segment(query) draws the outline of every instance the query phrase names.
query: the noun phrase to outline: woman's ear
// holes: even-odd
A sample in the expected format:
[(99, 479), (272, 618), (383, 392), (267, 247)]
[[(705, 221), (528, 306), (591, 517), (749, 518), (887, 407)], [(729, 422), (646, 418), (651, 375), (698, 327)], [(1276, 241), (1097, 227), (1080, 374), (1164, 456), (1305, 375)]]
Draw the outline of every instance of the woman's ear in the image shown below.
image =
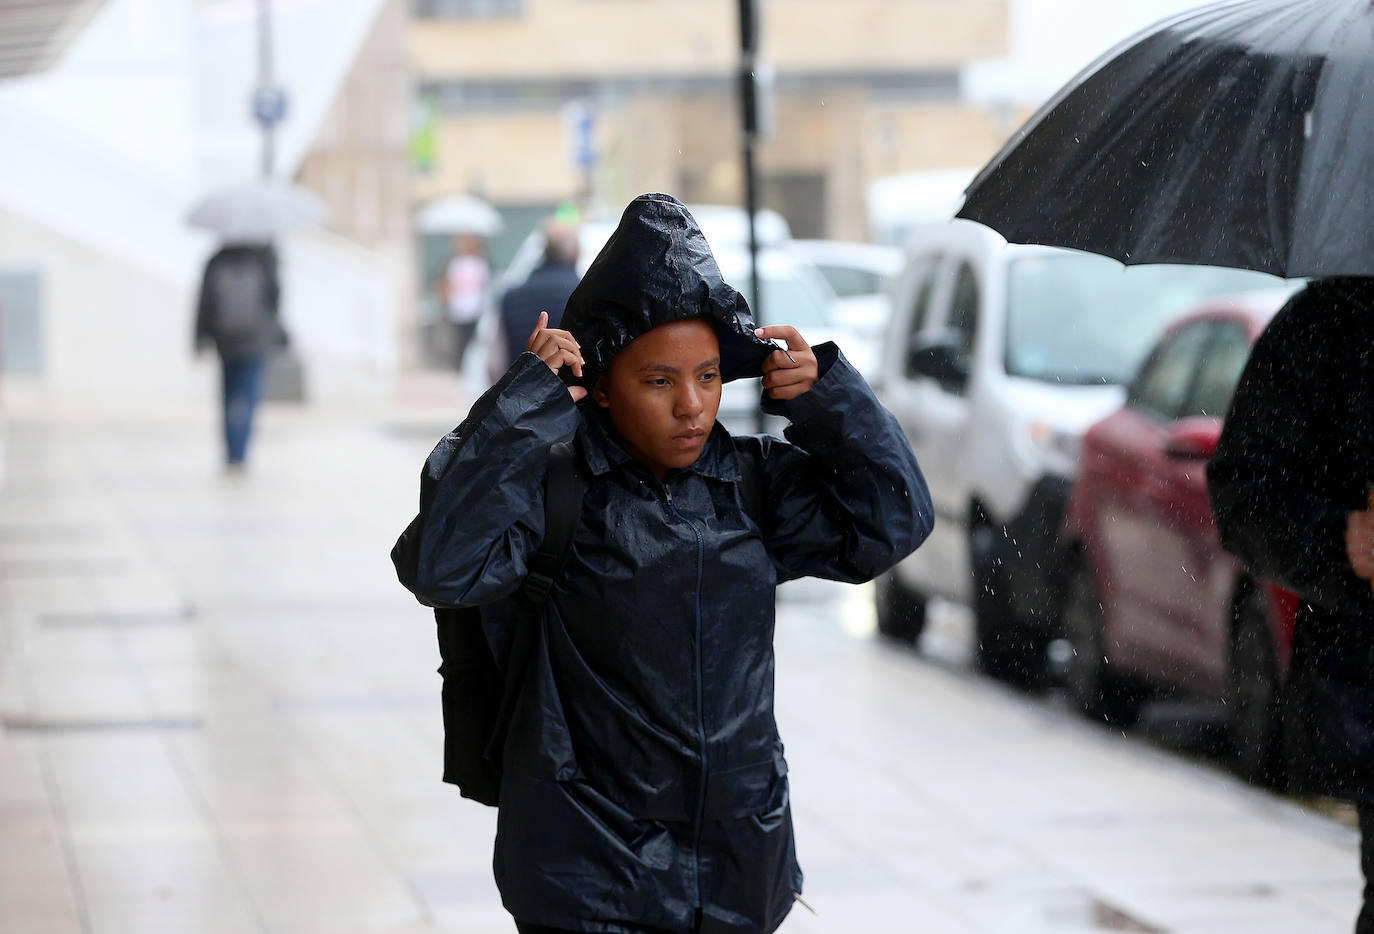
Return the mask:
[(596, 380), (591, 393), (592, 397), (596, 404), (604, 408), (609, 408), (609, 396), (606, 385), (606, 376), (602, 375)]

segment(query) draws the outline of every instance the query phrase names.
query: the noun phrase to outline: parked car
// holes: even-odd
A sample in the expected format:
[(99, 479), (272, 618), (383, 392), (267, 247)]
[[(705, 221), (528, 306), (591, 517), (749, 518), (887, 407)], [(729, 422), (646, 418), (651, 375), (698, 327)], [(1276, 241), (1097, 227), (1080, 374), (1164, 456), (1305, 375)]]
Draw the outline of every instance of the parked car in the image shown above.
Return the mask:
[(1225, 412), (1255, 339), (1291, 292), (1279, 290), (1214, 301), (1168, 328), (1130, 385), (1124, 406), (1089, 428), (1083, 438), (1080, 470), (1072, 487), (1061, 537), (1067, 581), (1064, 626), (1071, 648), (1067, 681), (1071, 697), (1084, 715), (1129, 724), (1152, 689), (1166, 688), (1224, 700), (1237, 770), (1256, 781), (1273, 775), (1278, 758), (1278, 696), (1289, 658), (1296, 596), (1273, 583), (1256, 578), (1221, 547), (1206, 486), (1205, 467), (1218, 442)]
[(812, 263), (826, 279), (838, 298), (834, 307), (836, 323), (861, 340), (872, 342), (879, 341), (891, 309), (891, 287), (902, 266), (903, 257), (900, 249), (890, 246), (850, 241), (807, 239), (795, 239), (788, 242), (788, 249)]
[(895, 637), (914, 639), (923, 627), (926, 600), (933, 596), (970, 604), (975, 612), (978, 660), (988, 673), (1018, 680), (1036, 680), (1044, 669), (1045, 648), (1059, 630), (1053, 566), (1056, 541), (1083, 430), (1122, 404), (1125, 386), (1162, 330), (1173, 318), (1210, 296), (1274, 287), (1279, 280), (1254, 272), (1194, 266), (1161, 265), (1126, 267), (1100, 256), (1045, 247), (1008, 244), (991, 229), (964, 220), (917, 227), (908, 242), (906, 265), (895, 291), (895, 305), (877, 368), (881, 398), (902, 424), (925, 472), (936, 511), (936, 530), (919, 550), (879, 580), (875, 591), (879, 631)]

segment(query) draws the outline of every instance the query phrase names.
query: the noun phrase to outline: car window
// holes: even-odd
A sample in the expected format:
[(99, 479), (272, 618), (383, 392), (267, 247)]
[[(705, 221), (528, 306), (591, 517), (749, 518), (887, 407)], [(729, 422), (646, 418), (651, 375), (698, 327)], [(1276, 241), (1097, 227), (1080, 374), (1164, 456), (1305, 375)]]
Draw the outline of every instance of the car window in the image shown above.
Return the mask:
[[(905, 337), (905, 345), (909, 350), (915, 346), (929, 318), (932, 302), (940, 266), (938, 256), (929, 256), (915, 260), (914, 265), (915, 290), (912, 309), (908, 322)], [(911, 370), (908, 362), (905, 373), (906, 378), (915, 378), (917, 374)]]
[(1160, 421), (1170, 421), (1180, 416), (1196, 375), (1203, 351), (1212, 326), (1209, 322), (1198, 322), (1181, 329), (1163, 342), (1143, 367), (1131, 393), (1130, 406)]
[(974, 342), (977, 331), (979, 304), (979, 287), (975, 271), (968, 262), (961, 264), (956, 275), (947, 324), (947, 328), (956, 334), (959, 342), (958, 360), (971, 370)]
[[(807, 329), (827, 329), (832, 327), (828, 310), (827, 298), (806, 280), (796, 275), (777, 275), (766, 272), (762, 275), (760, 301), (763, 307), (763, 317), (759, 320), (773, 324), (791, 324), (804, 334)], [(747, 272), (731, 278), (730, 283), (752, 303), (752, 279)]]
[(868, 295), (882, 292), (885, 286), (883, 277), (869, 270), (826, 263), (816, 263), (817, 268), (826, 279), (838, 297), (844, 298), (862, 295)]
[(1204, 416), (1224, 416), (1229, 407), (1232, 396), (1249, 356), (1250, 344), (1247, 335), (1239, 324), (1225, 323), (1217, 327), (1200, 369), (1195, 389), (1185, 410), (1185, 414)]

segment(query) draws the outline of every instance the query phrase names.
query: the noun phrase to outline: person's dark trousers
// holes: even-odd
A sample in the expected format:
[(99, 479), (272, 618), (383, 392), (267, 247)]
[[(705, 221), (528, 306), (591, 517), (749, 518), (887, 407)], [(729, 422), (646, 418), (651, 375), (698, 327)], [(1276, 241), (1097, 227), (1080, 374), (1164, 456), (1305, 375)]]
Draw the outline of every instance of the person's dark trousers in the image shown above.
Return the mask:
[(454, 369), (462, 370), (463, 360), (469, 345), (476, 331), (479, 322), (475, 320), (468, 322), (453, 322), (451, 326), (454, 340)]
[(1363, 893), (1363, 906), (1356, 923), (1355, 934), (1374, 934), (1374, 803), (1358, 803), (1357, 808), (1361, 838), (1360, 852), (1362, 869), (1365, 882)]
[(240, 465), (244, 463), (255, 411), (260, 397), (263, 372), (263, 362), (260, 358), (236, 359), (222, 358), (223, 408), (223, 420), (227, 462), (231, 465)]

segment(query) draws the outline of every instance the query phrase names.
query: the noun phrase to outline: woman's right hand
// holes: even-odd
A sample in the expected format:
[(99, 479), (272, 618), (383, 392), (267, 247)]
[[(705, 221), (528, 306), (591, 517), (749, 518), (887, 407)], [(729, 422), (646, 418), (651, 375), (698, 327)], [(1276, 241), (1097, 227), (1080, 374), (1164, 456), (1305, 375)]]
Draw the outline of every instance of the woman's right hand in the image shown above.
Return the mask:
[[(578, 377), (582, 376), (583, 361), (578, 343), (568, 331), (548, 327), (549, 315), (542, 311), (527, 342), (526, 350), (535, 354), (546, 363), (556, 376), (564, 366), (571, 367), (573, 374)], [(569, 392), (575, 402), (587, 396), (587, 390), (579, 386), (568, 386)]]

